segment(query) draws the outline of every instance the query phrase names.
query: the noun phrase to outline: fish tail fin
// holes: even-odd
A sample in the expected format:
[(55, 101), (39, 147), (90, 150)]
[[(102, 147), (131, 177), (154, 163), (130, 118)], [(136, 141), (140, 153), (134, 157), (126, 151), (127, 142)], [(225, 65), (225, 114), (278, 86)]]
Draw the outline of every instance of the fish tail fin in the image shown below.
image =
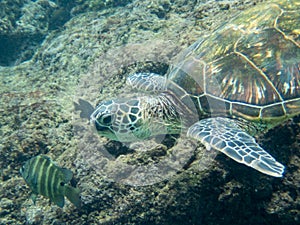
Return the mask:
[(81, 206), (80, 194), (80, 190), (77, 188), (71, 187), (73, 186), (66, 185), (65, 188), (65, 195), (70, 201), (71, 202), (78, 208), (82, 207)]

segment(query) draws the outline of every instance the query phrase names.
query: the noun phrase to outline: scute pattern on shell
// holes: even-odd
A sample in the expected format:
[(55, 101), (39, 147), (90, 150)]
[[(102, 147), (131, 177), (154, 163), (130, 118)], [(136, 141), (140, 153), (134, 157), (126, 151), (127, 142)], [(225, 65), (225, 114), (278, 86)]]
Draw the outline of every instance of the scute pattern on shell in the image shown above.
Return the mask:
[(284, 118), (299, 114), (300, 108), (300, 4), (296, 1), (276, 1), (258, 6), (245, 11), (229, 22), (223, 25), (211, 35), (200, 39), (183, 53), (168, 76), (172, 80), (188, 92), (192, 97), (197, 98), (201, 108), (205, 111), (212, 112), (214, 104), (206, 104), (203, 97), (224, 103), (227, 114), (239, 116), (252, 120), (261, 119)]

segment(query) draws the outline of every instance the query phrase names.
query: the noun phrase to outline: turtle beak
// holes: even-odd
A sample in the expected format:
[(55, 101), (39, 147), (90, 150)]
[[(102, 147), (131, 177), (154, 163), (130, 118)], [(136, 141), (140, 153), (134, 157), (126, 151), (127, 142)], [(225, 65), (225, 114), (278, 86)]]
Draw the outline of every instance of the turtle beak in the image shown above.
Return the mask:
[(90, 119), (90, 124), (92, 124), (93, 128), (97, 130), (95, 131), (101, 136), (106, 137), (112, 140), (118, 140), (115, 135), (115, 133), (111, 130), (110, 126), (106, 126), (98, 120), (101, 116), (103, 111), (103, 109), (97, 109), (91, 114)]

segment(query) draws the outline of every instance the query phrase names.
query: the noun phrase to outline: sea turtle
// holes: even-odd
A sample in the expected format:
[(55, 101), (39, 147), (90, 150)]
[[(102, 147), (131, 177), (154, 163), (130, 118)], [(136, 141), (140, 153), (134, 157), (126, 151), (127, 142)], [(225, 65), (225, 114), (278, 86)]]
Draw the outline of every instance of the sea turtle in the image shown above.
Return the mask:
[(177, 63), (171, 67), (166, 76), (162, 76), (151, 73), (137, 73), (127, 77), (127, 83), (136, 89), (152, 93), (147, 95), (128, 99), (118, 99), (101, 102), (91, 116), (91, 120), (99, 134), (114, 140), (129, 142), (148, 138), (156, 135), (168, 133), (175, 134), (184, 131), (187, 137), (193, 138), (205, 145), (207, 149), (217, 149), (236, 161), (251, 167), (263, 173), (276, 177), (282, 177), (284, 170), (284, 166), (278, 162), (260, 146), (256, 142), (252, 136), (259, 133), (264, 132), (290, 118), (300, 114), (300, 5), (298, 1), (289, 1), (279, 0), (271, 3), (261, 4), (246, 10), (205, 38), (201, 38), (182, 53)]

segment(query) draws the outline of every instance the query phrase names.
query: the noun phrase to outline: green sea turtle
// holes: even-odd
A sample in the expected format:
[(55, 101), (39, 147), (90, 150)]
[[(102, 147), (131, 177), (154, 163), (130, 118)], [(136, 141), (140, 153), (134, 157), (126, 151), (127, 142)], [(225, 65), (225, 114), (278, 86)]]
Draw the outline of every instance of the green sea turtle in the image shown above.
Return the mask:
[(136, 89), (153, 94), (129, 99), (118, 99), (101, 102), (92, 114), (91, 119), (99, 134), (114, 140), (129, 142), (148, 138), (152, 136), (169, 133), (174, 134), (184, 131), (187, 137), (193, 138), (205, 145), (207, 149), (217, 149), (236, 161), (251, 167), (263, 173), (276, 177), (282, 177), (284, 170), (284, 166), (278, 162), (260, 146), (256, 142), (252, 136), (264, 132), (290, 118), (300, 114), (300, 6), (299, 1), (282, 1), (260, 4), (245, 11), (229, 22), (222, 26), (206, 38), (201, 38), (183, 52), (177, 63), (172, 66), (166, 76), (162, 76), (151, 73), (137, 73), (128, 77), (127, 83)]

